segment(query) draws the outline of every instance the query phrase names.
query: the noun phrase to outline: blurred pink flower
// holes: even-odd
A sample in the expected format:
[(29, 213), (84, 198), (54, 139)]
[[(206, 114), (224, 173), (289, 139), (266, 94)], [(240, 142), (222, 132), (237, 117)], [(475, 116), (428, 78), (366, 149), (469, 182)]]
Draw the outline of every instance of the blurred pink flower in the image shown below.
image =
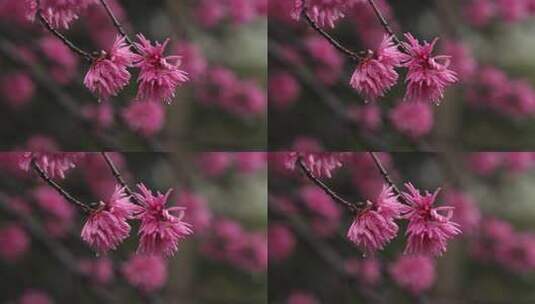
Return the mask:
[(97, 259), (83, 259), (79, 261), (79, 266), (80, 270), (88, 276), (95, 282), (99, 284), (107, 284), (111, 282), (114, 277), (114, 273), (113, 264), (110, 258), (106, 257), (101, 257)]
[(231, 95), (227, 98), (223, 99), (221, 105), (230, 112), (238, 116), (245, 118), (254, 117), (264, 113), (266, 111), (267, 101), (265, 94), (261, 88), (252, 80), (246, 80), (235, 83), (235, 84), (231, 91)]
[[(138, 184), (139, 193), (133, 193), (141, 203), (144, 210), (135, 217), (141, 220), (141, 225), (139, 230), (140, 242), (137, 252), (141, 254), (170, 256), (174, 254), (178, 249), (179, 242), (193, 233), (190, 225), (182, 220), (184, 216), (185, 212), (183, 207), (176, 207), (164, 208), (172, 189), (168, 190), (165, 195), (158, 192), (154, 195), (144, 184)], [(178, 216), (172, 215), (171, 212), (178, 212)]]
[(239, 152), (234, 154), (237, 168), (240, 172), (247, 173), (253, 173), (267, 166), (267, 154), (263, 152)]
[(357, 246), (365, 253), (372, 253), (381, 249), (397, 235), (399, 228), (394, 220), (400, 217), (403, 205), (398, 202), (398, 198), (393, 192), (392, 188), (384, 185), (383, 188), (376, 201), (367, 201), (367, 206), (359, 214), (355, 215), (353, 222), (347, 233), (347, 238)]
[(230, 262), (236, 266), (246, 271), (253, 272), (262, 272), (266, 271), (268, 264), (268, 242), (265, 233), (249, 233), (241, 235), (243, 236), (236, 239), (228, 245), (228, 257)]
[(405, 101), (400, 103), (390, 110), (389, 117), (392, 124), (396, 130), (412, 139), (418, 139), (430, 133), (433, 127), (434, 122), (433, 111), (430, 105), (426, 103)]
[(100, 130), (108, 128), (113, 124), (114, 120), (114, 110), (112, 106), (109, 102), (104, 102), (96, 104), (87, 104), (82, 108), (82, 112), (84, 116), (94, 122), (94, 125)]
[(152, 136), (159, 132), (163, 127), (165, 123), (165, 110), (161, 104), (147, 101), (135, 101), (122, 110), (122, 115), (125, 122), (131, 130), (135, 131), (146, 137)]
[(111, 96), (115, 96), (129, 83), (131, 75), (126, 68), (132, 67), (135, 57), (134, 53), (130, 52), (130, 47), (127, 43), (124, 37), (117, 36), (109, 52), (102, 51), (98, 58), (94, 59), (84, 79), (84, 85), (92, 92), (98, 96), (100, 100), (107, 101)]
[(431, 55), (437, 39), (434, 39), (432, 43), (425, 42), (422, 44), (408, 32), (405, 36), (408, 42), (404, 42), (404, 46), (408, 49), (409, 53), (404, 64), (408, 69), (407, 80), (407, 91), (404, 100), (414, 102), (431, 102), (438, 105), (443, 97), (446, 87), (458, 81), (457, 74), (448, 68), (450, 63), (450, 57), (445, 55), (435, 56)]
[[(459, 224), (451, 221), (453, 213), (453, 207), (446, 206), (432, 207), (440, 190), (439, 188), (432, 194), (426, 191), (424, 195), (410, 183), (406, 183), (405, 186), (408, 191), (401, 193), (410, 206), (405, 206), (403, 217), (409, 220), (407, 231), (408, 238), (405, 253), (410, 254), (436, 255), (434, 256), (442, 255), (446, 250), (448, 240), (460, 234)], [(446, 216), (438, 213), (442, 211), (446, 212)]]
[(396, 84), (399, 76), (394, 68), (400, 67), (405, 55), (399, 51), (398, 47), (393, 41), (392, 36), (384, 35), (383, 40), (375, 52), (370, 50), (366, 57), (360, 61), (351, 78), (350, 85), (360, 93), (368, 101), (375, 101), (378, 97), (382, 97), (390, 88)]
[(287, 152), (286, 158), (285, 165), (287, 169), (291, 170), (295, 170), (298, 165), (297, 163), (300, 157), (302, 159), (305, 166), (317, 177), (324, 177), (332, 178), (332, 172), (336, 169), (342, 167), (343, 163), (346, 153), (340, 152), (335, 153), (333, 152)]
[(65, 178), (65, 173), (72, 168), (76, 167), (75, 163), (81, 159), (85, 154), (82, 152), (47, 152), (44, 151), (40, 152), (21, 152), (20, 156), (19, 166), (24, 170), (29, 172), (34, 170), (30, 166), (33, 158), (36, 164), (47, 174), (51, 177), (56, 177)]
[(213, 219), (213, 215), (211, 209), (209, 208), (207, 200), (202, 196), (193, 192), (187, 190), (183, 190), (178, 194), (176, 205), (182, 206), (188, 210), (184, 217), (184, 221), (190, 223), (195, 229), (197, 233), (204, 234), (209, 227), (212, 223)]
[(474, 198), (463, 192), (456, 190), (449, 190), (444, 193), (444, 200), (448, 202), (455, 210), (453, 215), (452, 220), (460, 225), (460, 229), (464, 232), (469, 233), (473, 233), (477, 231), (482, 218), (481, 213), (478, 207)]
[(382, 118), (381, 108), (375, 103), (370, 103), (360, 106), (356, 106), (348, 107), (349, 116), (366, 132), (374, 132), (380, 129), (383, 123)]
[(268, 252), (270, 261), (280, 261), (285, 259), (291, 255), (295, 249), (296, 243), (295, 237), (293, 233), (289, 228), (282, 224), (270, 224), (268, 230), (268, 244), (269, 248)]
[(20, 304), (53, 304), (54, 302), (50, 297), (48, 294), (43, 291), (36, 289), (26, 289), (23, 293), (18, 302)]
[(476, 153), (470, 153), (467, 158), (468, 164), (471, 170), (478, 174), (483, 175), (489, 175), (493, 173), (502, 163), (503, 159), (503, 154), (496, 152), (478, 152)]
[(320, 26), (324, 27), (328, 26), (333, 28), (337, 20), (344, 17), (346, 11), (355, 3), (363, 0), (294, 0), (295, 4), (292, 15), (295, 20), (300, 20), (303, 9), (306, 9), (306, 11), (312, 20)]
[(156, 42), (154, 45), (141, 34), (137, 34), (138, 42), (135, 44), (140, 51), (140, 55), (134, 54), (135, 66), (140, 68), (140, 72), (138, 78), (138, 91), (136, 99), (139, 101), (156, 102), (163, 101), (167, 103), (171, 103), (175, 95), (176, 88), (188, 80), (187, 73), (180, 69), (181, 61), (181, 56), (164, 56), (164, 51), (170, 39), (166, 39), (163, 44)]
[(326, 220), (328, 219), (333, 220), (338, 220), (341, 216), (341, 211), (334, 201), (321, 189), (313, 185), (303, 186), (299, 191), (299, 194), (306, 206), (310, 211)]
[(286, 301), (286, 304), (318, 304), (320, 303), (318, 299), (313, 295), (310, 293), (302, 291), (297, 291), (297, 290), (292, 292)]
[(278, 71), (276, 72), (270, 72), (269, 79), (268, 87), (269, 99), (269, 104), (280, 110), (285, 109), (292, 105), (299, 97), (301, 89), (300, 85), (293, 75), (287, 72), (283, 71)]
[(77, 75), (78, 62), (79, 60), (77, 56), (61, 41), (55, 37), (51, 36), (46, 36), (41, 38), (38, 43), (41, 51), (44, 53), (46, 59), (50, 62), (48, 71), (53, 79), (60, 84), (64, 85), (67, 84), (74, 79)]
[(419, 294), (431, 288), (435, 281), (436, 277), (435, 266), (433, 260), (429, 256), (400, 256), (394, 263), (389, 266), (389, 272), (396, 283), (401, 287), (414, 294)]
[(80, 13), (90, 5), (96, 2), (93, 0), (25, 0), (28, 4), (28, 10), (27, 15), (29, 19), (33, 21), (36, 17), (39, 5), (43, 16), (55, 29), (61, 27), (68, 29), (71, 23), (78, 18)]
[(0, 228), (0, 257), (8, 262), (14, 262), (21, 258), (30, 249), (31, 241), (25, 230), (17, 224), (8, 224)]
[(104, 254), (110, 250), (114, 249), (127, 238), (130, 232), (131, 228), (127, 220), (133, 218), (136, 213), (141, 212), (141, 207), (131, 203), (130, 198), (120, 186), (116, 186), (114, 192), (106, 202), (101, 201), (97, 209), (88, 216), (81, 232), (81, 238), (99, 253)]
[(473, 25), (478, 27), (487, 25), (490, 21), (496, 14), (496, 6), (494, 0), (471, 0), (464, 8), (464, 14), (466, 17), (466, 21)]
[(53, 216), (54, 218), (66, 220), (71, 220), (75, 215), (75, 210), (73, 206), (62, 196), (54, 189), (46, 185), (42, 185), (33, 190), (32, 194), (34, 199), (37, 204), (45, 213)]
[(201, 49), (200, 45), (185, 40), (176, 42), (173, 48), (173, 53), (182, 54), (182, 66), (184, 71), (186, 71), (192, 80), (195, 81), (199, 80), (208, 68), (208, 63)]
[(35, 91), (35, 86), (33, 81), (27, 73), (23, 72), (16, 72), (3, 75), (0, 80), (0, 92), (3, 96), (8, 105), (12, 106), (13, 108), (17, 108), (26, 104), (31, 100), (34, 95)]
[(232, 154), (224, 152), (208, 152), (200, 154), (198, 161), (201, 171), (206, 175), (212, 177), (219, 176), (223, 174), (230, 166), (232, 162)]
[(133, 255), (122, 265), (121, 270), (127, 281), (132, 285), (144, 292), (150, 293), (162, 288), (167, 281), (167, 267), (165, 261), (162, 257), (158, 256)]
[(453, 70), (457, 71), (460, 79), (464, 81), (471, 79), (476, 71), (477, 63), (471, 51), (467, 45), (461, 41), (449, 40), (444, 43), (443, 47), (443, 52), (451, 57), (451, 66)]

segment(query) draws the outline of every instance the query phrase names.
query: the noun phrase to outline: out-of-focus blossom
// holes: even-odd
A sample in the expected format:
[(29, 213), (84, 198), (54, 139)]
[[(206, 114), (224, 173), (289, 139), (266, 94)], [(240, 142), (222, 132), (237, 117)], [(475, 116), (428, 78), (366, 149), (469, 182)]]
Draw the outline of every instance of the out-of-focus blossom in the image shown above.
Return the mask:
[(0, 80), (0, 92), (7, 103), (14, 108), (20, 107), (26, 104), (31, 100), (34, 95), (35, 91), (35, 86), (32, 80), (29, 75), (23, 72), (16, 72), (3, 75)]
[(163, 128), (165, 121), (165, 110), (161, 104), (147, 101), (137, 101), (132, 103), (122, 110), (122, 115), (126, 123), (130, 129), (146, 137), (152, 136), (159, 132)]
[(286, 304), (318, 304), (320, 303), (318, 299), (312, 294), (308, 292), (300, 291), (297, 290), (292, 292), (286, 301)]
[(215, 176), (219, 176), (223, 174), (230, 166), (232, 162), (232, 156), (230, 153), (222, 152), (207, 152), (200, 155), (198, 159), (198, 163), (200, 167), (202, 172), (208, 176), (214, 177)]
[(4, 260), (10, 262), (14, 262), (22, 257), (29, 250), (31, 243), (30, 239), (27, 234), (25, 230), (17, 224), (8, 224), (0, 229), (0, 257)]
[(269, 259), (275, 261), (280, 261), (285, 259), (292, 254), (295, 248), (296, 242), (295, 237), (291, 230), (284, 225), (280, 224), (270, 224), (268, 229), (268, 233)]
[(112, 281), (114, 277), (114, 273), (113, 264), (110, 258), (106, 257), (101, 257), (97, 259), (83, 259), (79, 261), (79, 266), (80, 270), (88, 276), (95, 282), (99, 284), (107, 284)]
[(54, 302), (48, 294), (43, 291), (36, 289), (26, 289), (23, 293), (18, 301), (19, 304), (53, 304)]
[(413, 139), (416, 139), (429, 134), (433, 127), (434, 122), (433, 111), (430, 105), (426, 103), (405, 101), (407, 102), (401, 102), (392, 109), (389, 114), (390, 120), (397, 131)]
[(138, 288), (143, 292), (150, 293), (162, 288), (167, 281), (167, 267), (165, 261), (162, 257), (158, 256), (133, 255), (121, 266), (121, 270), (127, 281), (132, 285)]
[(285, 109), (292, 105), (298, 98), (300, 94), (301, 89), (300, 85), (294, 77), (290, 73), (283, 71), (276, 72), (270, 73), (269, 78), (268, 90), (269, 94), (269, 101), (271, 105), (278, 109)]
[(418, 255), (416, 256), (400, 256), (394, 263), (389, 266), (389, 272), (396, 283), (403, 288), (414, 294), (419, 294), (429, 289), (434, 284), (436, 276), (434, 263), (431, 257)]

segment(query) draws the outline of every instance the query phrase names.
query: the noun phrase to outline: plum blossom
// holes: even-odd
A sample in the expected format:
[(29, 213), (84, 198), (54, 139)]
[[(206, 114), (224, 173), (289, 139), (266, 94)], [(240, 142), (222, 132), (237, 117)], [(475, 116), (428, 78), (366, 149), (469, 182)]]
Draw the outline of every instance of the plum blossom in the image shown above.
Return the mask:
[(382, 190), (378, 196), (377, 200), (373, 202), (367, 200), (367, 207), (356, 215), (352, 224), (347, 233), (347, 238), (360, 248), (366, 253), (372, 253), (382, 248), (397, 235), (399, 228), (395, 222), (395, 219), (400, 217), (403, 205), (398, 202), (397, 197), (393, 192), (392, 187), (384, 185)]
[(27, 18), (33, 21), (36, 17), (40, 5), (41, 12), (43, 16), (53, 27), (57, 28), (61, 27), (68, 29), (71, 23), (75, 20), (79, 18), (79, 14), (89, 6), (95, 2), (95, 0), (39, 0), (41, 1), (33, 0), (25, 0), (28, 6), (27, 11)]
[(135, 56), (130, 50), (130, 46), (126, 43), (125, 38), (117, 36), (113, 45), (109, 52), (102, 51), (99, 57), (94, 60), (84, 79), (84, 85), (101, 99), (105, 101), (109, 99), (110, 96), (116, 96), (122, 88), (124, 88), (129, 82), (131, 76), (127, 69), (133, 65)]
[(129, 283), (144, 292), (149, 293), (157, 290), (163, 287), (167, 280), (167, 267), (165, 261), (162, 257), (158, 256), (134, 255), (121, 266), (121, 271)]
[(408, 69), (406, 81), (408, 83), (407, 90), (404, 100), (416, 102), (431, 102), (438, 105), (443, 97), (445, 88), (458, 81), (456, 72), (449, 69), (450, 60), (450, 56), (441, 55), (439, 56), (430, 56), (438, 39), (434, 39), (432, 43), (425, 42), (422, 44), (408, 32), (405, 36), (408, 42), (403, 43), (404, 47), (409, 51), (404, 64)]
[(9, 262), (14, 262), (26, 253), (29, 249), (31, 242), (26, 232), (22, 227), (17, 224), (10, 224), (0, 229), (0, 257), (5, 260)]
[(75, 163), (83, 157), (85, 153), (79, 152), (21, 152), (19, 163), (20, 168), (28, 172), (32, 170), (31, 166), (32, 158), (35, 162), (45, 173), (51, 177), (57, 176), (61, 178), (65, 178), (65, 173), (72, 168), (76, 167)]
[(140, 73), (138, 78), (139, 86), (136, 99), (140, 101), (155, 102), (163, 101), (170, 104), (175, 95), (175, 91), (176, 87), (189, 80), (187, 73), (179, 68), (181, 64), (181, 56), (164, 56), (164, 51), (170, 40), (166, 39), (163, 44), (156, 42), (154, 46), (153, 44), (141, 34), (137, 34), (138, 41), (135, 45), (139, 49), (140, 55), (134, 54), (135, 66), (140, 68)]
[(290, 170), (295, 170), (296, 164), (300, 157), (306, 166), (316, 177), (320, 177), (324, 176), (330, 178), (332, 177), (332, 172), (343, 165), (342, 161), (343, 161), (345, 157), (345, 153), (340, 152), (340, 153), (312, 152), (313, 153), (301, 152), (289, 152), (286, 156), (285, 167)]
[(391, 122), (395, 129), (402, 134), (411, 138), (412, 139), (418, 139), (430, 133), (433, 127), (434, 122), (433, 111), (429, 104), (417, 102), (402, 102), (397, 105), (390, 111), (389, 116)]
[(292, 17), (297, 20), (300, 19), (303, 9), (307, 9), (305, 10), (312, 20), (320, 26), (324, 27), (328, 26), (332, 28), (335, 26), (335, 22), (345, 16), (346, 11), (352, 7), (356, 2), (360, 2), (363, 0), (295, 0), (294, 8), (292, 12)]
[(434, 262), (431, 257), (418, 255), (416, 256), (400, 256), (389, 268), (389, 272), (394, 280), (398, 285), (414, 294), (419, 294), (430, 288), (433, 284), (436, 278), (436, 274)]
[(405, 55), (399, 51), (398, 47), (393, 41), (393, 36), (384, 35), (383, 39), (376, 51), (369, 51), (365, 58), (360, 61), (351, 78), (350, 85), (365, 97), (367, 101), (374, 101), (379, 97), (384, 96), (385, 92), (395, 85), (399, 76), (395, 69), (396, 67), (400, 67)]
[[(409, 220), (407, 231), (408, 239), (405, 253), (417, 255), (421, 254), (438, 256), (443, 254), (446, 250), (448, 240), (460, 234), (459, 224), (451, 221), (453, 214), (453, 207), (445, 206), (437, 207), (433, 208), (432, 206), (436, 200), (440, 189), (437, 190), (433, 193), (425, 192), (423, 196), (411, 183), (406, 183), (405, 186), (408, 192), (401, 192), (408, 204), (404, 209), (402, 217)], [(443, 216), (439, 212), (447, 212)]]
[(126, 219), (132, 219), (136, 213), (141, 211), (141, 207), (130, 203), (130, 197), (125, 193), (125, 189), (117, 185), (114, 192), (108, 201), (100, 203), (96, 210), (92, 211), (89, 215), (85, 224), (81, 232), (81, 236), (83, 240), (100, 253), (106, 253), (112, 249), (116, 249), (121, 242), (128, 237), (131, 228)]
[[(144, 184), (138, 184), (139, 193), (134, 193), (135, 197), (142, 204), (143, 210), (135, 217), (141, 220), (141, 225), (139, 230), (140, 242), (137, 252), (141, 254), (171, 256), (178, 250), (178, 246), (180, 241), (193, 233), (190, 225), (182, 220), (185, 214), (184, 207), (175, 207), (165, 208), (167, 201), (172, 190), (167, 191), (165, 195), (158, 192), (154, 195)], [(171, 214), (173, 212), (178, 212), (178, 216)]]
[(165, 122), (165, 112), (163, 107), (161, 104), (150, 102), (142, 101), (140, 102), (134, 102), (122, 110), (122, 115), (126, 124), (131, 130), (135, 131), (144, 136), (147, 137), (154, 135), (160, 131), (163, 127)]

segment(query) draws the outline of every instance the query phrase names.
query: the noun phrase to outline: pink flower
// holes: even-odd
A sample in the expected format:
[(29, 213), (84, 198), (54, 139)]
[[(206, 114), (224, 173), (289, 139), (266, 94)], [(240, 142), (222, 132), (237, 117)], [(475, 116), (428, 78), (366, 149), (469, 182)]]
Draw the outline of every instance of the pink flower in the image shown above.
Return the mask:
[(0, 257), (5, 260), (9, 262), (14, 262), (22, 256), (29, 250), (30, 246), (30, 239), (27, 234), (25, 230), (17, 224), (10, 224), (5, 226), (0, 229)]
[(49, 70), (50, 76), (57, 82), (64, 85), (67, 84), (77, 76), (78, 58), (62, 41), (52, 36), (47, 36), (40, 39), (39, 44), (40, 49), (44, 54), (50, 63)]
[(459, 223), (460, 228), (465, 232), (470, 233), (474, 233), (477, 229), (481, 221), (481, 213), (473, 197), (472, 197), (467, 194), (457, 190), (448, 190), (444, 195), (446, 201), (455, 208), (455, 212), (452, 218), (455, 222)]
[(348, 107), (349, 115), (365, 132), (374, 132), (380, 129), (383, 123), (381, 115), (381, 108), (375, 103), (370, 103), (360, 106), (356, 106)]
[(80, 270), (88, 276), (94, 281), (99, 284), (106, 284), (113, 280), (114, 274), (113, 264), (110, 258), (106, 257), (102, 257), (95, 260), (91, 259), (83, 259), (79, 261), (79, 266)]
[(280, 261), (285, 259), (292, 254), (295, 248), (296, 244), (295, 237), (291, 230), (284, 225), (280, 224), (270, 224), (268, 231), (268, 243), (269, 249), (268, 251), (270, 260)]
[(225, 109), (234, 114), (244, 118), (253, 117), (265, 112), (267, 102), (265, 94), (256, 83), (250, 80), (235, 83), (231, 91), (231, 95), (227, 98), (221, 100), (221, 104)]
[(318, 304), (320, 303), (318, 299), (313, 295), (311, 293), (300, 291), (293, 291), (286, 301), (286, 304)]
[(496, 4), (494, 0), (472, 0), (464, 9), (464, 13), (466, 17), (467, 22), (468, 22), (475, 26), (483, 26), (489, 23), (489, 22), (496, 14)]
[(478, 153), (470, 153), (467, 158), (468, 164), (471, 170), (481, 175), (490, 175), (502, 164), (503, 158), (502, 154), (497, 152), (480, 152)]
[(123, 109), (122, 114), (124, 120), (130, 129), (137, 132), (146, 137), (149, 137), (156, 134), (163, 128), (165, 121), (165, 112), (163, 107), (161, 104), (144, 101), (140, 101), (129, 104), (130, 105)]
[[(418, 254), (439, 256), (443, 254), (446, 250), (448, 240), (461, 233), (458, 224), (450, 220), (453, 214), (453, 207), (444, 206), (432, 208), (440, 189), (439, 189), (432, 194), (426, 191), (423, 196), (410, 182), (404, 185), (408, 191), (402, 193), (409, 206), (405, 206), (403, 217), (409, 219), (409, 224), (407, 229), (408, 241), (405, 249), (405, 253), (418, 255)], [(446, 212), (446, 216), (438, 213), (442, 211)]]
[(11, 106), (15, 108), (22, 106), (28, 103), (34, 95), (35, 91), (35, 86), (32, 80), (28, 74), (24, 72), (17, 72), (3, 75), (0, 81), (0, 91), (7, 102)]
[(432, 43), (424, 42), (423, 46), (409, 32), (405, 36), (408, 42), (403, 43), (409, 53), (404, 64), (408, 69), (407, 80), (408, 85), (406, 94), (403, 100), (417, 102), (432, 102), (438, 105), (443, 97), (445, 89), (447, 86), (457, 82), (457, 77), (455, 72), (448, 69), (450, 61), (448, 56), (443, 55), (432, 57), (431, 54), (437, 39), (434, 39)]
[(48, 214), (58, 219), (69, 220), (73, 219), (75, 215), (75, 210), (73, 206), (62, 196), (54, 189), (46, 185), (43, 185), (36, 188), (32, 193), (35, 200), (38, 206), (44, 211)]
[(113, 45), (109, 52), (102, 51), (99, 57), (94, 60), (84, 79), (84, 85), (101, 99), (105, 101), (109, 99), (110, 96), (116, 96), (122, 88), (124, 88), (129, 82), (131, 76), (127, 69), (133, 65), (135, 55), (130, 50), (130, 46), (126, 43), (125, 38), (117, 36)]
[(501, 241), (495, 249), (496, 258), (499, 263), (511, 270), (520, 273), (529, 271), (535, 269), (535, 237), (534, 233), (524, 232), (514, 234), (510, 237)]
[(169, 56), (165, 57), (163, 53), (170, 39), (166, 39), (163, 44), (156, 42), (154, 46), (141, 34), (136, 35), (140, 43), (134, 43), (140, 51), (141, 55), (134, 54), (135, 62), (135, 66), (140, 68), (140, 73), (138, 78), (139, 86), (136, 99), (140, 101), (154, 102), (163, 101), (170, 104), (175, 95), (175, 88), (188, 80), (187, 73), (179, 69), (181, 62), (181, 56)]
[(222, 175), (230, 166), (232, 162), (232, 154), (224, 152), (208, 152), (200, 154), (198, 161), (201, 171), (206, 175), (211, 177), (218, 176)]
[(147, 293), (153, 292), (163, 287), (167, 280), (167, 267), (164, 259), (159, 256), (154, 256), (134, 255), (122, 265), (121, 270), (126, 279), (130, 284)]
[(394, 263), (389, 266), (389, 271), (393, 279), (398, 285), (414, 294), (419, 294), (429, 289), (434, 283), (436, 276), (434, 262), (429, 256), (400, 256)]
[(444, 53), (452, 57), (451, 63), (452, 69), (458, 72), (460, 78), (464, 81), (469, 80), (473, 76), (475, 72), (477, 67), (477, 63), (471, 51), (466, 44), (461, 41), (448, 40), (444, 43), (443, 47)]
[(235, 154), (236, 165), (239, 171), (245, 173), (253, 173), (267, 166), (267, 154), (263, 152), (239, 152)]
[(287, 72), (283, 71), (277, 71), (279, 72), (270, 73), (268, 81), (269, 103), (271, 105), (278, 109), (284, 109), (288, 107), (294, 103), (298, 98), (300, 94), (301, 89), (300, 85), (297, 81), (294, 76)]
[(70, 169), (76, 167), (75, 162), (84, 156), (84, 153), (80, 152), (46, 152), (25, 152), (21, 153), (21, 157), (19, 163), (20, 168), (26, 171), (33, 171), (31, 164), (32, 159), (34, 159), (36, 164), (48, 175), (51, 177), (59, 176), (60, 178), (64, 178), (66, 172)]
[(384, 35), (383, 40), (375, 52), (370, 51), (364, 60), (360, 61), (350, 80), (350, 85), (365, 97), (367, 101), (375, 101), (378, 97), (382, 97), (398, 80), (398, 74), (395, 70), (396, 67), (400, 67), (405, 55), (400, 52), (394, 42), (392, 36)]
[(194, 81), (199, 79), (206, 71), (208, 67), (208, 63), (206, 58), (205, 58), (199, 45), (193, 43), (188, 41), (180, 41), (175, 44), (173, 49), (174, 53), (178, 53), (182, 54), (183, 64), (183, 68)]
[(346, 11), (355, 3), (361, 0), (295, 0), (294, 10), (292, 12), (292, 17), (298, 21), (304, 8), (312, 20), (320, 26), (323, 27), (327, 26), (334, 27), (334, 23), (339, 19), (344, 17)]
[(316, 177), (320, 177), (325, 176), (331, 179), (332, 173), (336, 168), (342, 167), (343, 163), (342, 162), (346, 154), (341, 152), (340, 153), (320, 152), (313, 153), (301, 152), (288, 152), (285, 164), (286, 168), (290, 170), (295, 170), (299, 158), (303, 158), (302, 159), (305, 165)]
[(52, 304), (54, 303), (52, 299), (50, 298), (48, 294), (40, 290), (34, 289), (26, 289), (23, 293), (18, 302), (20, 304)]
[(84, 116), (92, 121), (98, 130), (102, 130), (108, 128), (113, 124), (114, 120), (114, 110), (112, 106), (109, 102), (105, 102), (97, 104), (87, 104), (82, 108), (82, 112)]
[(180, 192), (177, 198), (177, 203), (175, 204), (185, 207), (188, 211), (184, 218), (185, 221), (192, 224), (193, 227), (195, 227), (197, 232), (202, 233), (208, 230), (213, 220), (213, 215), (211, 210), (208, 206), (207, 200), (202, 196), (190, 191), (184, 190)]
[(39, 0), (41, 1), (33, 0), (27, 0), (29, 8), (27, 14), (29, 19), (33, 21), (36, 17), (39, 4), (42, 11), (43, 17), (55, 28), (61, 27), (68, 29), (71, 23), (79, 17), (79, 14), (91, 4), (95, 2), (94, 0)]
[(395, 129), (406, 136), (410, 137), (412, 139), (417, 139), (430, 133), (433, 127), (434, 120), (432, 107), (429, 104), (417, 102), (402, 102), (397, 105), (390, 111), (389, 116), (391, 122)]
[[(165, 205), (172, 190), (171, 188), (165, 195), (157, 192), (155, 197), (150, 190), (144, 184), (139, 184), (138, 188), (141, 193), (135, 193), (136, 198), (141, 202), (144, 210), (135, 217), (141, 219), (141, 224), (139, 232), (140, 236), (140, 243), (137, 251), (141, 254), (172, 256), (178, 249), (179, 241), (180, 241), (193, 233), (190, 225), (182, 220), (185, 213), (183, 207), (177, 207), (165, 208)], [(171, 212), (178, 211), (178, 216), (171, 215)]]
[(89, 215), (85, 224), (81, 232), (81, 238), (98, 252), (104, 254), (112, 249), (116, 249), (118, 245), (128, 237), (131, 228), (126, 219), (131, 219), (137, 212), (141, 212), (141, 207), (135, 205), (130, 202), (130, 197), (124, 192), (124, 188), (116, 186), (114, 192), (108, 201), (104, 202), (100, 202), (99, 207)]
[(253, 272), (263, 272), (267, 269), (268, 263), (268, 242), (264, 233), (246, 233), (229, 244), (228, 249), (228, 260), (236, 266), (246, 271)]
[(347, 233), (348, 239), (360, 248), (364, 253), (372, 253), (382, 248), (397, 235), (399, 229), (394, 220), (400, 217), (403, 206), (398, 202), (397, 197), (393, 192), (391, 187), (384, 185), (382, 190), (375, 202), (367, 201), (367, 207), (355, 216), (354, 220)]

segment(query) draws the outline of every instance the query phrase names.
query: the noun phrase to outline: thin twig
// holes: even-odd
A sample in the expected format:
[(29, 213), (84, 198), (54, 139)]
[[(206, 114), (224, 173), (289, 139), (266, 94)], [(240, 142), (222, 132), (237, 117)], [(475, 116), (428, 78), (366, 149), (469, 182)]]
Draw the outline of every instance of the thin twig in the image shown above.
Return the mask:
[(142, 205), (140, 201), (137, 198), (134, 193), (129, 187), (122, 176), (110, 157), (108, 156), (106, 152), (101, 152), (101, 153), (117, 182), (123, 187), (126, 193), (130, 196), (134, 203), (141, 206)]
[(51, 25), (42, 14), (42, 10), (40, 0), (37, 0), (37, 14), (38, 18), (45, 28), (59, 39), (68, 47), (74, 52), (81, 56), (88, 61), (91, 62), (93, 61), (93, 56), (89, 53), (83, 50), (75, 45), (62, 34)]
[(58, 184), (51, 179), (37, 164), (33, 158), (30, 163), (32, 167), (45, 182), (53, 188), (63, 197), (68, 201), (73, 204), (81, 208), (84, 212), (89, 213), (92, 211), (92, 208), (78, 200), (71, 195)]
[(121, 23), (120, 23), (110, 7), (106, 0), (100, 0), (101, 3), (108, 15), (112, 21), (113, 25), (116, 27), (119, 32), (126, 40), (130, 45), (132, 47), (139, 53), (139, 49), (138, 48), (133, 42), (128, 35), (124, 29)]
[(368, 152), (374, 161), (376, 166), (378, 169), (380, 173), (388, 185), (392, 188), (396, 195), (398, 195), (398, 199), (403, 203), (409, 205), (402, 193), (392, 180), (386, 169), (383, 165), (380, 159), (377, 155), (376, 152)]
[(309, 16), (305, 7), (303, 7), (302, 14), (304, 18), (311, 27), (317, 32), (321, 35), (334, 47), (338, 50), (343, 53), (356, 62), (360, 62), (363, 58), (363, 57), (356, 53), (350, 50), (345, 47), (335, 39), (317, 25)]
[(401, 48), (402, 48), (404, 52), (409, 53), (409, 51), (407, 48), (397, 36), (392, 29), (381, 12), (374, 0), (368, 0), (369, 3), (374, 11), (374, 12), (382, 26), (383, 26), (385, 30)]
[(328, 186), (320, 180), (314, 176), (310, 169), (304, 164), (302, 157), (299, 157), (297, 162), (301, 169), (305, 174), (308, 178), (310, 180), (319, 187), (336, 202), (342, 205), (350, 210), (354, 214), (361, 212), (359, 211), (367, 205), (363, 203), (351, 203), (346, 200), (339, 195)]

